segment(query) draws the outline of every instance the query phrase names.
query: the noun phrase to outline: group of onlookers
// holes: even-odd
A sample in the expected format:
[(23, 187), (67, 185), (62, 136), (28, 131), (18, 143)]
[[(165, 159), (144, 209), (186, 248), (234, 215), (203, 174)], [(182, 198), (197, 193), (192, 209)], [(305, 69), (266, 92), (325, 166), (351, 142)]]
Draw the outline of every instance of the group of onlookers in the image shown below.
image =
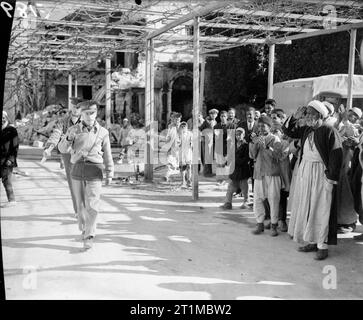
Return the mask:
[[(316, 252), (315, 259), (322, 260), (328, 256), (328, 244), (337, 244), (337, 233), (354, 231), (358, 218), (363, 221), (362, 196), (362, 144), (363, 140), (362, 111), (356, 107), (346, 111), (343, 106), (337, 107), (327, 101), (313, 100), (306, 106), (300, 108), (292, 115), (288, 117), (282, 109), (276, 107), (276, 102), (272, 99), (268, 99), (261, 113), (251, 107), (247, 110), (245, 121), (236, 120), (234, 108), (220, 112), (216, 109), (209, 110), (209, 115), (205, 118), (200, 114), (198, 120), (201, 142), (201, 152), (200, 156), (204, 175), (210, 177), (215, 175), (212, 171), (212, 164), (216, 165), (217, 180), (221, 183), (228, 177), (228, 185), (225, 201), (221, 208), (232, 209), (232, 198), (240, 193), (243, 198), (241, 209), (253, 206), (257, 223), (254, 234), (260, 234), (266, 229), (271, 229), (271, 236), (277, 236), (279, 232), (287, 232), (295, 241), (305, 244), (298, 248), (300, 252)], [(187, 165), (187, 179), (183, 178), (183, 184), (190, 185), (190, 169), (192, 161), (192, 121), (181, 122), (181, 113), (172, 113), (166, 140), (169, 144), (170, 158), (166, 180), (180, 167), (183, 176), (183, 168)], [(253, 189), (253, 205), (249, 202), (249, 179)], [(188, 140), (181, 140), (181, 134), (185, 135), (189, 128)], [(292, 213), (287, 224), (287, 215), (288, 208)]]

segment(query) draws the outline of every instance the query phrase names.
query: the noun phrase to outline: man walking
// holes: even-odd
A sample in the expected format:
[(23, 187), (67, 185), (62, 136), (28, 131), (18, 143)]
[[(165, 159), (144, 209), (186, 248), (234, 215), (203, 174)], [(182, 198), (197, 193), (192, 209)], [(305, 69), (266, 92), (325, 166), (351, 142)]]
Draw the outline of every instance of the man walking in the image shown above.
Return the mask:
[[(43, 155), (45, 158), (50, 157), (52, 151), (58, 144), (63, 136), (71, 126), (78, 124), (80, 121), (81, 109), (78, 104), (83, 99), (73, 98), (71, 100), (71, 110), (69, 114), (65, 117), (59, 120), (56, 125), (51, 135), (45, 145), (45, 149)], [(74, 211), (77, 214), (77, 208), (71, 180), (71, 156), (69, 152), (61, 152), (61, 156), (63, 160), (65, 170), (68, 184), (71, 194)]]
[(2, 113), (2, 124), (0, 137), (1, 159), (1, 164), (0, 168), (1, 172), (1, 179), (7, 195), (8, 203), (6, 206), (12, 206), (16, 204), (15, 197), (12, 185), (12, 178), (13, 168), (17, 166), (17, 154), (19, 146), (18, 138), (18, 134), (16, 128), (10, 125), (10, 121), (7, 113), (4, 110)]
[(103, 176), (103, 169), (105, 169), (107, 185), (111, 183), (114, 171), (114, 167), (108, 130), (103, 127), (96, 121), (98, 102), (92, 101), (81, 102), (78, 106), (82, 109), (81, 117), (82, 121), (68, 129), (65, 135), (61, 140), (59, 144), (59, 148), (62, 153), (70, 153), (71, 157), (72, 169), (71, 173), (73, 190), (77, 207), (78, 221), (79, 228), (82, 233), (84, 244), (84, 248), (88, 249), (92, 247), (96, 231), (97, 218), (98, 214)]

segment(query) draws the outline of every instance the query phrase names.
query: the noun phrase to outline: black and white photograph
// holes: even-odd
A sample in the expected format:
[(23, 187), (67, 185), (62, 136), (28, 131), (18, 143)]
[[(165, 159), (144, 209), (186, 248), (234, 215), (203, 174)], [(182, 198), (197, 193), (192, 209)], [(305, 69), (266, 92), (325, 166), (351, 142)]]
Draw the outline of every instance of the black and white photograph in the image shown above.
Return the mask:
[(240, 314), (233, 303), (242, 300), (363, 300), (363, 0), (199, 0), (9, 0), (0, 2), (2, 33), (0, 94), (2, 118), (0, 135), (2, 184), (0, 194), (1, 243), (3, 300), (14, 300), (97, 300), (130, 301), (119, 313), (131, 319), (212, 316), (223, 317)]

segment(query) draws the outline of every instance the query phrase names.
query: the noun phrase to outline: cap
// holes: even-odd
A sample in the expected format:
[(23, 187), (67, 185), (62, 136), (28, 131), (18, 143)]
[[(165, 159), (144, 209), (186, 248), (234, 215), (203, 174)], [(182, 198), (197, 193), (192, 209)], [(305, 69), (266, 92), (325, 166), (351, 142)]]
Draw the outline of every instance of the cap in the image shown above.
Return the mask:
[(220, 112), (216, 109), (214, 108), (210, 110), (209, 109), (209, 113), (213, 113), (217, 114)]
[(86, 100), (88, 101), (84, 101), (77, 104), (78, 109), (79, 108), (81, 108), (82, 113), (84, 111), (97, 111), (98, 103), (96, 101), (92, 100)]
[(180, 123), (180, 126), (187, 126), (187, 122), (184, 121)]
[(80, 103), (81, 102), (86, 101), (86, 100), (81, 98), (75, 97), (71, 97), (70, 100), (73, 105), (76, 105)]

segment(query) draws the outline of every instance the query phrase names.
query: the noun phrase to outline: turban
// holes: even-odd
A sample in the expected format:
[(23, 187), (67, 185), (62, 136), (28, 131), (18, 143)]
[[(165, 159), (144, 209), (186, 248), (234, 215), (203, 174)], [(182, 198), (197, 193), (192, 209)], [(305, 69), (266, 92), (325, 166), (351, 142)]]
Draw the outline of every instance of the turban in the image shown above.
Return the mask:
[(359, 120), (362, 116), (362, 112), (361, 109), (360, 109), (356, 107), (352, 107), (354, 108), (351, 109), (349, 110), (353, 112), (358, 116)]
[(271, 127), (272, 125), (272, 121), (270, 117), (266, 116), (261, 116), (258, 121), (258, 123), (262, 123), (266, 124)]
[(309, 107), (309, 106), (313, 108), (317, 111), (322, 115), (324, 119), (328, 117), (328, 111), (325, 105), (321, 102), (317, 100), (312, 100), (314, 101), (309, 102), (307, 106)]
[(335, 112), (334, 106), (330, 103), (328, 101), (324, 101), (323, 103), (328, 110), (330, 116), (331, 115)]

